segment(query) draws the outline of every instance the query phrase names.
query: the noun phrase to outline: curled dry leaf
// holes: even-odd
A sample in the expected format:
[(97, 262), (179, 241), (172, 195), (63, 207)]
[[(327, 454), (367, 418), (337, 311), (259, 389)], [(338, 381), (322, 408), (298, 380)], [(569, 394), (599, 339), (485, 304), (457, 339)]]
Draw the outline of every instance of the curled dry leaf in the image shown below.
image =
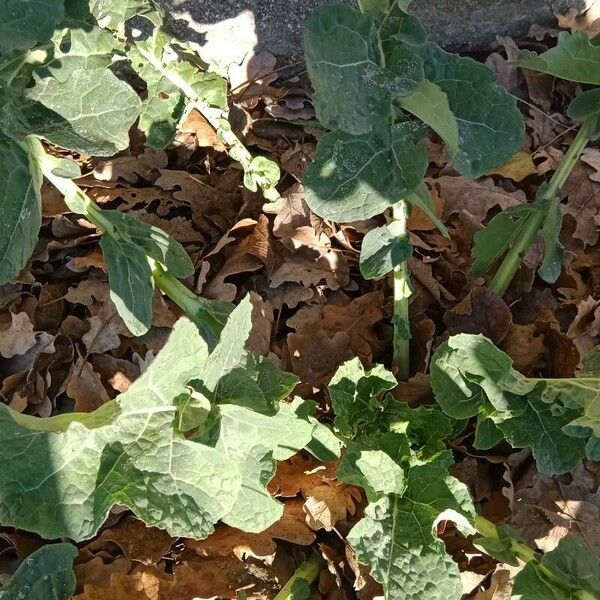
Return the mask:
[(73, 368), (72, 372), (69, 378), (66, 390), (67, 395), (74, 400), (74, 412), (91, 412), (95, 410), (104, 403), (111, 400), (103, 385), (99, 374), (95, 372), (92, 365), (82, 357), (79, 357)]
[(6, 358), (10, 358), (16, 355), (22, 355), (35, 346), (36, 342), (36, 336), (34, 332), (34, 327), (29, 316), (25, 311), (18, 313), (11, 313), (11, 322), (9, 328), (0, 331), (0, 355)]

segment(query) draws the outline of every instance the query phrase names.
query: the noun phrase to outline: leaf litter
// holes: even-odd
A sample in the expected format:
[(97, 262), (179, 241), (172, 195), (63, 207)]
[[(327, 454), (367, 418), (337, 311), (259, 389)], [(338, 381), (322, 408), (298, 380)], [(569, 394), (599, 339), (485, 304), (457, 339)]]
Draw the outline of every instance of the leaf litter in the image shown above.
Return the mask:
[[(191, 112), (179, 130), (176, 146), (166, 151), (126, 152), (114, 158), (92, 162), (92, 173), (78, 182), (101, 206), (126, 212), (165, 229), (183, 244), (195, 263), (195, 274), (187, 283), (205, 297), (237, 302), (250, 291), (253, 295), (251, 347), (301, 379), (295, 393), (318, 402), (320, 420), (332, 422), (332, 398), (326, 389), (338, 366), (357, 356), (367, 370), (379, 362), (389, 363), (391, 299), (386, 281), (364, 281), (358, 268), (358, 248), (368, 226), (334, 226), (309, 212), (299, 180), (312, 158), (319, 131), (298, 121), (315, 117), (306, 76), (278, 77), (274, 60), (268, 53), (232, 73), (233, 101), (243, 112), (245, 138), (279, 162), (284, 174), (281, 200), (263, 208), (261, 196), (242, 187), (242, 173), (199, 113)], [(444, 240), (424, 215), (411, 214), (411, 240), (416, 250), (411, 265), (416, 289), (411, 302), (411, 320), (414, 324), (412, 376), (393, 392), (414, 406), (430, 402), (429, 363), (432, 352), (454, 333), (485, 334), (513, 359), (515, 368), (527, 377), (572, 377), (584, 354), (600, 343), (599, 151), (588, 147), (565, 187), (563, 244), (567, 249), (561, 278), (550, 288), (533, 276), (542, 256), (533, 247), (504, 301), (485, 288), (485, 280), (470, 275), (472, 238), (494, 214), (530, 198), (574, 137), (563, 114), (576, 90), (558, 84), (549, 76), (514, 70), (509, 64), (519, 49), (553, 43), (552, 32), (535, 31), (536, 37), (516, 41), (505, 37), (487, 61), (504, 86), (523, 100), (528, 129), (523, 148), (503, 167), (474, 182), (456, 174), (444, 152), (432, 152), (426, 180), (451, 239)], [(303, 450), (278, 464), (268, 492), (283, 503), (282, 516), (262, 533), (248, 533), (222, 522), (205, 540), (179, 538), (142, 523), (123, 508), (114, 508), (96, 536), (78, 547), (76, 600), (190, 600), (194, 598), (272, 598), (291, 576), (302, 556), (314, 551), (323, 558), (323, 568), (311, 599), (373, 599), (382, 595), (381, 588), (357, 562), (345, 538), (364, 513), (367, 502), (362, 488), (335, 479), (337, 462), (322, 462)], [(151, 331), (139, 338), (133, 338), (108, 300), (108, 283), (94, 228), (67, 210), (49, 187), (43, 189), (43, 232), (34, 256), (16, 282), (0, 287), (0, 399), (21, 413), (43, 417), (72, 411), (91, 412), (127, 390), (153, 362), (181, 311), (156, 294)], [(592, 551), (600, 555), (600, 473), (596, 462), (580, 461), (564, 475), (552, 477), (537, 471), (530, 453), (503, 446), (494, 453), (475, 449), (473, 430), (452, 441), (457, 464), (452, 473), (469, 488), (488, 520), (511, 522), (525, 540), (548, 553), (569, 533), (576, 533)], [(508, 595), (517, 568), (491, 560), (447, 526), (438, 532), (460, 568), (464, 597), (480, 600), (500, 600)], [(2, 581), (44, 541), (34, 535), (5, 527), (0, 537)], [(572, 12), (558, 18), (560, 26), (597, 33), (599, 23)]]

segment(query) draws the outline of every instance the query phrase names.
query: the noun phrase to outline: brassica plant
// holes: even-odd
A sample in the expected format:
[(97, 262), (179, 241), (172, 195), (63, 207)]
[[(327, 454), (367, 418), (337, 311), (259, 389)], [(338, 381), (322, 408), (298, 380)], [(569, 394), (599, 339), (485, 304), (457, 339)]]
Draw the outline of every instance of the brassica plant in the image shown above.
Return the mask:
[[(233, 132), (227, 118), (228, 111), (225, 79), (208, 71), (189, 47), (170, 36), (161, 16), (151, 3), (138, 0), (113, 0), (109, 2), (69, 2), (49, 0), (41, 11), (36, 2), (0, 3), (1, 43), (10, 50), (0, 62), (0, 284), (16, 277), (31, 256), (36, 243), (41, 220), (40, 186), (44, 177), (62, 193), (70, 210), (84, 216), (103, 233), (101, 244), (108, 271), (111, 297), (126, 324), (135, 335), (142, 335), (150, 326), (153, 289), (156, 285), (173, 298), (201, 328), (213, 345), (230, 307), (222, 303), (211, 303), (195, 297), (177, 280), (193, 275), (193, 266), (182, 246), (161, 230), (116, 211), (100, 209), (74, 182), (81, 174), (77, 163), (50, 155), (46, 150), (46, 142), (79, 154), (109, 157), (129, 147), (129, 129), (136, 124), (144, 132), (147, 146), (162, 149), (173, 141), (179, 121), (192, 107), (201, 110), (231, 154), (244, 167), (244, 184), (251, 190), (261, 189), (267, 199), (277, 199), (278, 166), (262, 156), (252, 157)], [(143, 101), (129, 82), (140, 78), (145, 86)]]
[[(473, 271), (475, 275), (482, 275), (496, 259), (505, 256), (491, 281), (490, 288), (500, 295), (504, 294), (539, 231), (543, 230), (544, 258), (537, 272), (543, 280), (549, 283), (555, 283), (561, 272), (564, 251), (559, 239), (562, 222), (562, 214), (560, 208), (565, 183), (589, 141), (600, 139), (600, 89), (592, 88), (582, 93), (572, 101), (568, 109), (568, 115), (576, 122), (581, 124), (578, 132), (548, 183), (541, 185), (534, 201), (526, 205), (510, 208), (495, 216), (485, 229), (475, 235)], [(598, 39), (590, 40), (583, 31), (575, 33), (561, 32), (557, 46), (539, 55), (528, 51), (522, 53), (516, 64), (522, 67), (587, 85), (600, 85), (600, 44)]]
[(408, 314), (408, 298), (411, 292), (406, 262), (411, 253), (406, 227), (407, 214), (411, 206), (422, 208), (445, 234), (446, 230), (434, 213), (429, 192), (423, 181), (428, 164), (426, 138), (429, 127), (443, 139), (458, 171), (469, 177), (478, 177), (507, 161), (520, 146), (523, 134), (523, 121), (513, 98), (496, 83), (494, 74), (485, 66), (471, 59), (447, 53), (426, 37), (425, 30), (416, 18), (407, 12), (410, 0), (362, 0), (360, 12), (346, 6), (327, 6), (316, 8), (305, 24), (305, 52), (308, 72), (315, 91), (315, 108), (321, 124), (332, 131), (319, 141), (314, 162), (307, 171), (304, 180), (309, 208), (322, 218), (343, 222), (365, 220), (392, 208), (392, 222), (368, 233), (364, 238), (360, 261), (361, 272), (365, 278), (378, 278), (394, 271), (394, 358), (402, 378), (407, 377), (410, 330)]

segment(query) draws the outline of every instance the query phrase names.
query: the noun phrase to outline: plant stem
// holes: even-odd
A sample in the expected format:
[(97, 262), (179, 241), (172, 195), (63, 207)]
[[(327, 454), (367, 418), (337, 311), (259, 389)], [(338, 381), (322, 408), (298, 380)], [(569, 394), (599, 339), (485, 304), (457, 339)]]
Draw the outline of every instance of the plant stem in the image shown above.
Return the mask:
[[(489, 288), (500, 296), (504, 294), (519, 268), (524, 257), (532, 244), (546, 217), (546, 210), (534, 210), (527, 216), (522, 232), (514, 245), (510, 249), (490, 283)], [(580, 157), (588, 142), (593, 121), (589, 119), (584, 121), (579, 131), (568, 150), (561, 160), (546, 189), (540, 199), (548, 207), (560, 194), (570, 174)]]
[(156, 287), (163, 291), (169, 297), (189, 316), (195, 313), (198, 297), (182, 283), (176, 278), (165, 270), (161, 264), (149, 258), (152, 269), (152, 276)]
[[(229, 148), (229, 155), (241, 165), (245, 173), (252, 172), (254, 157), (233, 131), (227, 117), (227, 111), (219, 108), (212, 107), (201, 100), (194, 88), (177, 73), (169, 69), (153, 54), (143, 48), (139, 47), (137, 49), (150, 65), (160, 73), (182, 92), (202, 114), (217, 133), (220, 141)], [(281, 197), (274, 186), (267, 183), (258, 183), (266, 199), (270, 201), (276, 201)]]
[[(410, 354), (409, 347), (410, 341), (409, 298), (412, 292), (407, 260), (393, 268), (393, 362), (398, 368), (398, 377), (403, 380), (408, 379), (410, 372)], [(407, 201), (401, 200), (392, 208), (392, 216), (393, 220), (389, 227), (390, 231), (397, 237), (406, 238), (408, 234), (407, 229)]]
[(323, 565), (323, 561), (318, 555), (314, 554), (298, 567), (292, 576), (278, 593), (273, 600), (293, 600), (293, 587), (298, 580), (303, 579), (310, 585), (317, 577)]

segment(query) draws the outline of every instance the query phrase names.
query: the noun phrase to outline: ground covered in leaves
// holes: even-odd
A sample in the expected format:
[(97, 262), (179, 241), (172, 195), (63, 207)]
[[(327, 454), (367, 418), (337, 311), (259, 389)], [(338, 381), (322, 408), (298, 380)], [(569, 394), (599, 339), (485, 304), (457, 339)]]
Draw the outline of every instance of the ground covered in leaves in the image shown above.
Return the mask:
[[(301, 65), (280, 65), (266, 52), (230, 70), (234, 125), (249, 147), (278, 161), (282, 169), (281, 200), (273, 205), (243, 188), (240, 168), (224, 153), (212, 129), (199, 113), (191, 113), (181, 128), (176, 145), (166, 152), (144, 151), (142, 140), (134, 140), (130, 153), (102, 162), (75, 157), (89, 174), (78, 182), (100, 206), (119, 209), (167, 231), (185, 246), (196, 266), (196, 275), (186, 283), (204, 297), (236, 302), (250, 291), (254, 309), (249, 350), (269, 357), (302, 380), (295, 393), (319, 401), (321, 421), (331, 421), (327, 384), (339, 364), (358, 356), (365, 366), (390, 363), (391, 303), (389, 281), (365, 282), (357, 268), (361, 239), (379, 220), (337, 226), (311, 215), (303, 199), (302, 176), (323, 131), (315, 124), (308, 83)], [(410, 266), (415, 291), (411, 299), (412, 351), (411, 378), (397, 386), (393, 394), (415, 406), (432, 402), (427, 365), (433, 350), (450, 335), (462, 332), (485, 334), (512, 358), (517, 369), (527, 376), (572, 377), (584, 353), (600, 342), (600, 148), (589, 146), (567, 183), (562, 237), (567, 252), (560, 280), (551, 287), (534, 276), (541, 259), (540, 245), (534, 245), (504, 299), (486, 289), (486, 280), (470, 275), (472, 238), (495, 213), (533, 198), (539, 185), (552, 173), (575, 133), (564, 110), (577, 91), (576, 85), (509, 66), (520, 47), (540, 51), (553, 45), (557, 32), (534, 28), (525, 40), (498, 39), (498, 50), (483, 59), (497, 73), (503, 86), (519, 98), (528, 128), (523, 148), (505, 167), (476, 182), (457, 175), (438, 140), (431, 138), (428, 181), (438, 213), (452, 235), (446, 240), (423, 213), (412, 212), (409, 238), (415, 250)], [(323, 556), (323, 567), (311, 599), (373, 599), (383, 592), (354, 558), (344, 538), (361, 516), (367, 502), (361, 489), (335, 481), (336, 462), (324, 464), (303, 453), (279, 464), (269, 489), (284, 505), (283, 518), (261, 534), (250, 534), (222, 525), (206, 540), (174, 539), (161, 530), (149, 528), (123, 510), (114, 509), (98, 537), (80, 547), (75, 566), (78, 582), (77, 600), (190, 600), (194, 598), (233, 598), (243, 589), (249, 598), (272, 599), (312, 547)], [(16, 283), (0, 287), (0, 397), (11, 408), (32, 415), (47, 416), (73, 410), (89, 412), (127, 389), (159, 352), (179, 314), (177, 307), (156, 294), (152, 329), (144, 337), (132, 338), (110, 302), (107, 278), (95, 228), (68, 211), (57, 191), (47, 185), (43, 191), (44, 223), (36, 253)], [(568, 533), (578, 533), (593, 552), (600, 553), (600, 463), (582, 462), (569, 474), (553, 478), (537, 473), (530, 453), (501, 446), (488, 453), (474, 451), (472, 429), (450, 443), (457, 461), (452, 473), (468, 485), (484, 516), (495, 522), (510, 521), (533, 547), (549, 552)], [(515, 569), (492, 561), (449, 527), (439, 532), (461, 569), (466, 597), (481, 600), (506, 598)], [(0, 533), (0, 573), (5, 578), (44, 541), (30, 534), (5, 528)], [(561, 25), (572, 29), (586, 25), (572, 15), (561, 18)]]

